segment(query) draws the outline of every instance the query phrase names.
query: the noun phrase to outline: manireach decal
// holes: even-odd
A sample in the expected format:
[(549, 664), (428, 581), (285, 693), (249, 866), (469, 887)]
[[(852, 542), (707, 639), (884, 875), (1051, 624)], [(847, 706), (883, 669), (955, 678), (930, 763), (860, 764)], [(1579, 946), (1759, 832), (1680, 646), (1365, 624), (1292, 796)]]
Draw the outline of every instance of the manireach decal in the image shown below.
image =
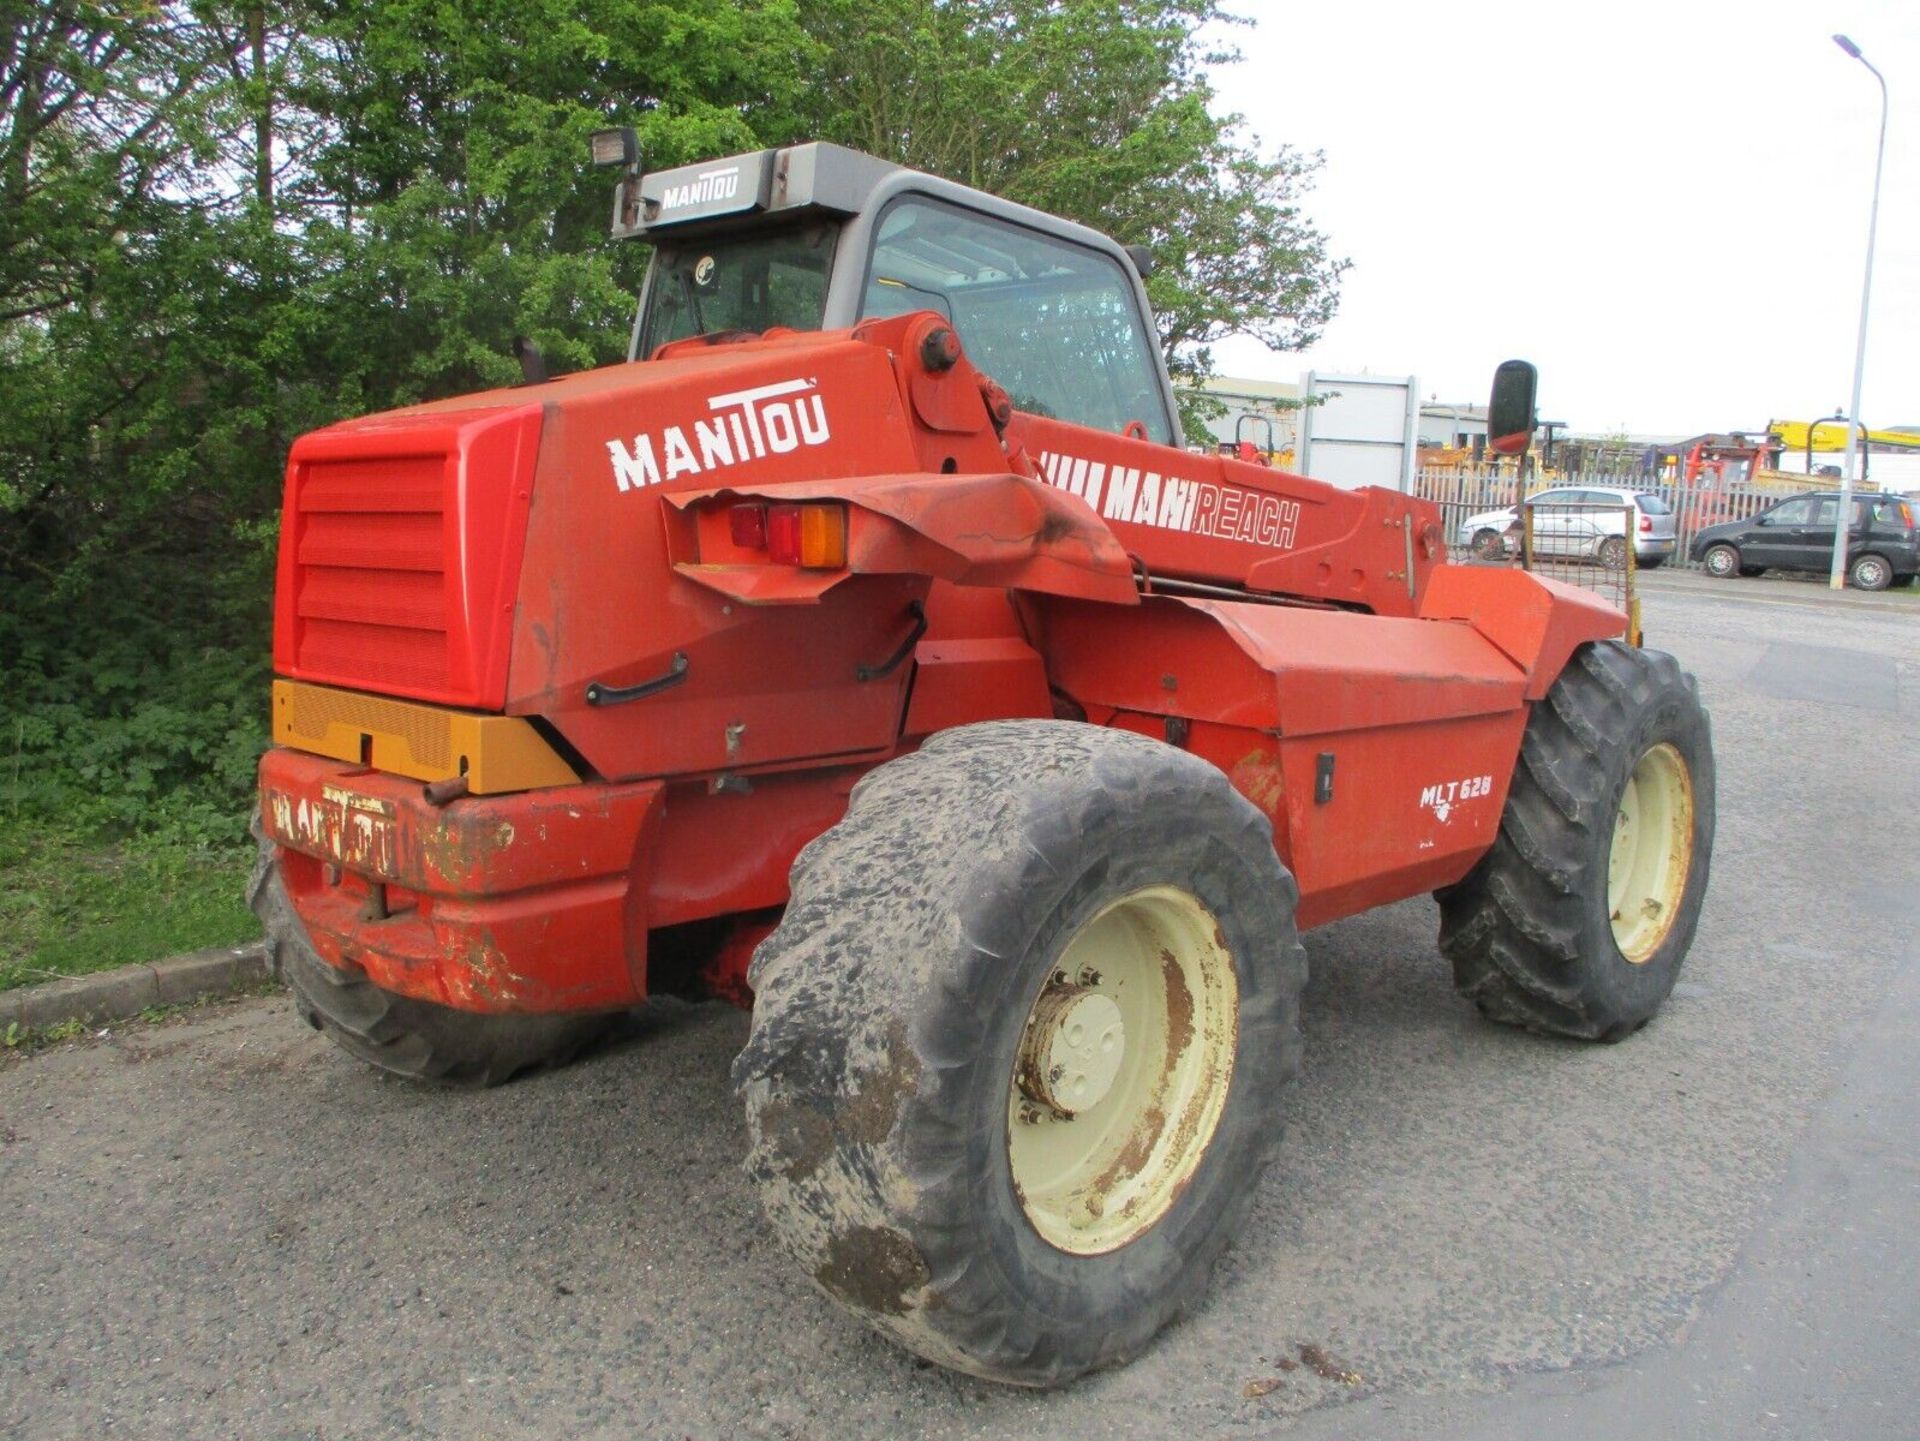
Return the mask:
[(1229, 483), (1195, 480), (1044, 451), (1037, 460), (1044, 480), (1079, 497), (1102, 518), (1254, 544), (1273, 550), (1290, 550), (1295, 545), (1301, 502)]

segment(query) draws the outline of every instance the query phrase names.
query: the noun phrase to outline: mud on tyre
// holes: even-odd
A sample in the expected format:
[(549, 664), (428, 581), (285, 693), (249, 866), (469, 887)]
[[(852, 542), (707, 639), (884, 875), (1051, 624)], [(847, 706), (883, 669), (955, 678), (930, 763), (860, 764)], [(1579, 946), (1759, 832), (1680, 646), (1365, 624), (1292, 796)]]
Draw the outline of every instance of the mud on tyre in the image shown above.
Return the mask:
[(317, 953), (293, 906), (277, 867), (278, 848), (263, 835), (257, 816), (252, 827), (260, 843), (248, 887), (248, 902), (265, 928), (270, 968), (291, 990), (296, 1011), (308, 1023), (354, 1057), (382, 1071), (408, 1078), (476, 1087), (495, 1085), (538, 1067), (563, 1063), (605, 1032), (612, 1020), (605, 1016), (485, 1015), (465, 1012), (385, 991), (360, 974), (332, 966)]
[(1583, 645), (1529, 718), (1498, 837), (1492, 849), (1462, 882), (1440, 892), (1442, 948), (1452, 962), (1456, 987), (1492, 1019), (1542, 1031), (1595, 1040), (1617, 1040), (1644, 1025), (1670, 993), (1694, 934), (1708, 880), (1714, 826), (1715, 778), (1709, 723), (1694, 681), (1671, 656), (1610, 641)]
[(734, 1071), (751, 1129), (749, 1167), (777, 1233), (822, 1290), (893, 1339), (937, 1363), (1008, 1382), (1045, 1386), (1130, 1357), (1204, 1290), (1212, 1264), (1239, 1228), (1279, 1131), (1278, 1100), (1299, 1059), (1298, 1001), (1306, 967), (1293, 922), (1296, 889), (1275, 855), (1269, 823), (1208, 763), (1145, 737), (1073, 723), (1034, 721), (959, 727), (861, 780), (844, 821), (808, 846), (794, 865), (790, 908), (753, 960), (754, 1028)]

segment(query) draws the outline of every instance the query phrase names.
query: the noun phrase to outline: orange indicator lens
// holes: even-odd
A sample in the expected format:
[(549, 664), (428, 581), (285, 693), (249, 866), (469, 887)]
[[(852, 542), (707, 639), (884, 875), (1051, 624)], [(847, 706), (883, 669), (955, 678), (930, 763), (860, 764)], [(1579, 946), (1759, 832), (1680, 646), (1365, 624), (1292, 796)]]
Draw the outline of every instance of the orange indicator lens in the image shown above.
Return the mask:
[(767, 509), (765, 527), (767, 551), (774, 561), (811, 569), (837, 569), (845, 567), (847, 550), (847, 517), (844, 505), (828, 502), (771, 506)]

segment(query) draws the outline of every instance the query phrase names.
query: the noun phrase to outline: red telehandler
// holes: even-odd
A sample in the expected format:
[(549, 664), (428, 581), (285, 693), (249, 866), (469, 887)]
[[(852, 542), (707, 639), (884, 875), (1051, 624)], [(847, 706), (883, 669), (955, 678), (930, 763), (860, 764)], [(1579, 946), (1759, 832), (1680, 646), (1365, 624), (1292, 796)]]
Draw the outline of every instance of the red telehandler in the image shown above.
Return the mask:
[[(1591, 595), (1515, 570), (1449, 565), (1436, 508), (1391, 490), (1344, 491), (1269, 467), (1186, 452), (1141, 279), (1144, 259), (1091, 230), (832, 145), (803, 145), (646, 174), (627, 131), (596, 136), (598, 159), (620, 166), (612, 228), (655, 245), (626, 364), (348, 421), (301, 438), (288, 461), (276, 596), (273, 746), (260, 765), (260, 857), (251, 895), (301, 1016), (360, 1059), (398, 1075), (484, 1085), (567, 1057), (651, 993), (720, 995), (752, 1006), (751, 1036), (733, 1071), (752, 1137), (747, 1167), (781, 1240), (828, 1296), (923, 1357), (988, 1378), (1045, 1386), (1128, 1358), (1201, 1294), (1280, 1136), (1286, 1085), (1300, 1063), (1303, 929), (1431, 891), (1459, 988), (1492, 1019), (1608, 1041), (1645, 1024), (1675, 983), (1706, 889), (1715, 804), (1711, 737), (1694, 683), (1670, 657), (1624, 645), (1625, 615)], [(1503, 367), (1495, 408), (1531, 428), (1531, 369)]]

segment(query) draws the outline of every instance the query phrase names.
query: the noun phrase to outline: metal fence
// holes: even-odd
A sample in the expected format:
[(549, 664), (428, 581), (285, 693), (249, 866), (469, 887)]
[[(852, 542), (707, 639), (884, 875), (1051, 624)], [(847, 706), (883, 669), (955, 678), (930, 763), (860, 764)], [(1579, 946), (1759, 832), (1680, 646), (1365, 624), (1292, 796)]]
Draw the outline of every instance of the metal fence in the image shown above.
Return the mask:
[[(1518, 560), (1521, 547), (1514, 475), (1458, 470), (1430, 470), (1418, 474), (1414, 493), (1440, 506), (1448, 548), (1455, 559)], [(1632, 475), (1592, 474), (1529, 478), (1525, 485), (1529, 497), (1550, 491), (1596, 488), (1634, 491), (1662, 496), (1674, 514), (1676, 542), (1673, 555), (1664, 563), (1675, 567), (1698, 568), (1690, 554), (1692, 538), (1704, 526), (1747, 517), (1799, 491), (1740, 483), (1691, 486), (1672, 482), (1649, 482)], [(1597, 541), (1586, 558), (1572, 555), (1557, 543), (1550, 548), (1557, 562), (1565, 562), (1566, 578), (1597, 589), (1612, 587), (1589, 572), (1605, 569)], [(1544, 507), (1556, 514), (1581, 511), (1594, 502)], [(1489, 531), (1504, 537), (1499, 547), (1486, 538)]]
[(1517, 537), (1520, 563), (1531, 571), (1595, 591), (1632, 615), (1637, 566), (1633, 540), (1637, 515), (1634, 505), (1591, 502), (1550, 503), (1536, 500), (1524, 507)]

